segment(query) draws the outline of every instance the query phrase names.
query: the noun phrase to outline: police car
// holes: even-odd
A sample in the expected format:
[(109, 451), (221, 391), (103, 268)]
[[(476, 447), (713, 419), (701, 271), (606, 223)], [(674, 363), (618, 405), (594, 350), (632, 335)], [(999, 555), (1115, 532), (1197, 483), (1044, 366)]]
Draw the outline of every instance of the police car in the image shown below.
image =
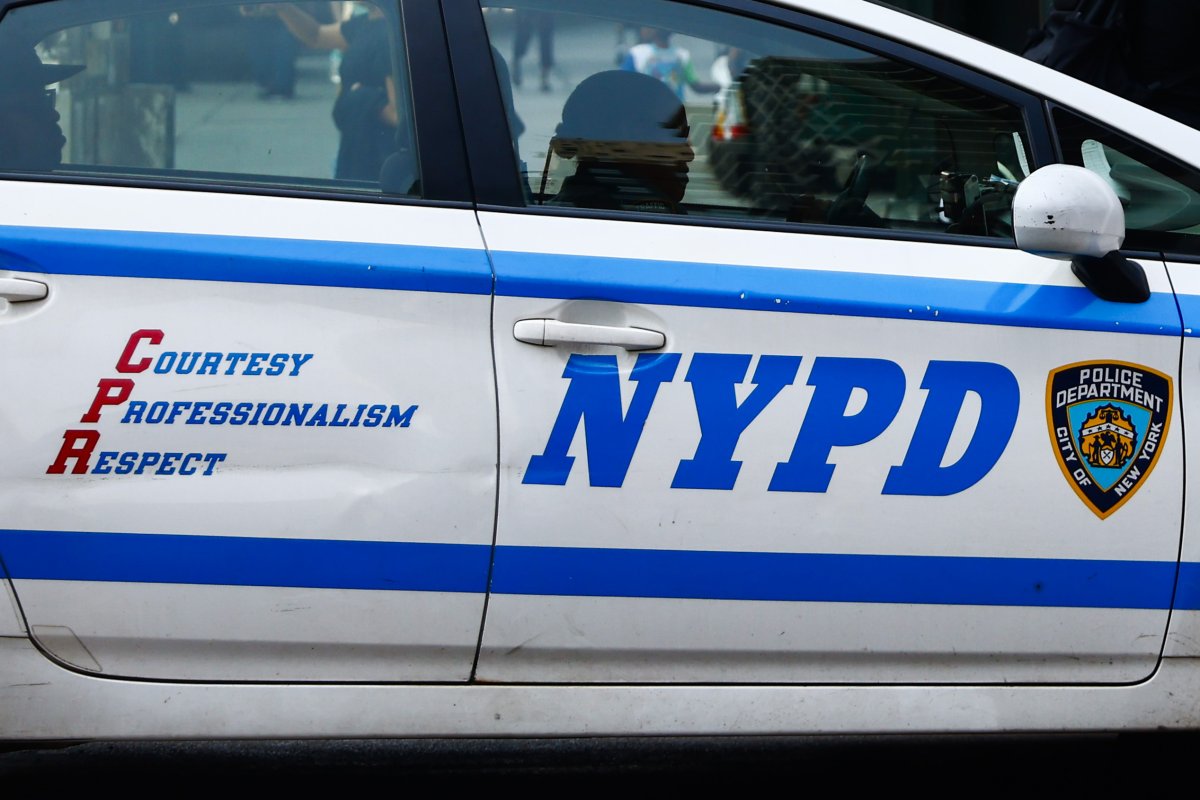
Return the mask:
[(851, 0), (377, 0), (325, 15), (325, 4), (166, 0), (48, 0), (2, 4), (0, 59), (0, 737), (7, 739), (694, 734), (1145, 729), (1200, 727), (1200, 510), (1185, 501), (1185, 457), (1200, 394), (1200, 133), (1112, 95), (914, 17)]

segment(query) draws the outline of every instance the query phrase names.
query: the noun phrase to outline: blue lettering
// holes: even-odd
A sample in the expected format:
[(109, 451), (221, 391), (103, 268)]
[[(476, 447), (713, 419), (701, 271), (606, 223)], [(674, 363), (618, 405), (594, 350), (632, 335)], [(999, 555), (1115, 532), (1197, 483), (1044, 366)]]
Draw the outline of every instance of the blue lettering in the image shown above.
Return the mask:
[(197, 401), (192, 404), (192, 411), (186, 420), (186, 424), (203, 424), (205, 420), (205, 415), (207, 411), (213, 407), (214, 403), (206, 401)]
[(277, 425), (284, 414), (286, 410), (286, 406), (281, 403), (271, 403), (266, 409), (261, 421), (261, 424), (265, 426), (272, 426)]
[(185, 352), (180, 356), (178, 364), (175, 370), (177, 374), (186, 375), (191, 374), (194, 370), (199, 359), (200, 353), (196, 352)]
[(377, 404), (370, 406), (363, 424), (364, 427), (377, 427), (382, 424), (384, 412), (387, 410), (386, 406)]
[(133, 471), (136, 464), (138, 452), (123, 452), (118, 459), (118, 467), (114, 469), (115, 474), (126, 475)]
[(241, 402), (236, 405), (231, 416), (230, 421), (230, 425), (243, 425), (247, 423), (251, 411), (254, 407), (252, 403), (246, 402)]
[(141, 401), (130, 401), (128, 405), (126, 413), (122, 419), (122, 423), (141, 423), (148, 403)]
[[(419, 406), (413, 405), (401, 413), (398, 405), (392, 405), (387, 418), (382, 427), (408, 427), (414, 414), (417, 410)], [(345, 407), (344, 405), (338, 405), (338, 413), (339, 417)], [(345, 426), (348, 421), (343, 421), (340, 425)], [(338, 424), (335, 419), (335, 422), (330, 424)]]
[(262, 362), (268, 358), (269, 353), (252, 353), (243, 372), (244, 375), (258, 376), (262, 374)]
[(284, 426), (293, 425), (298, 426), (303, 425), (306, 417), (312, 407), (312, 403), (306, 403), (302, 405), (295, 403), (291, 403), (288, 408), (288, 412), (283, 422)]
[(269, 361), (269, 366), (264, 373), (269, 376), (277, 376), (281, 375), (287, 366), (290, 359), (289, 354), (280, 353), (272, 355)]
[(171, 410), (166, 420), (166, 424), (174, 424), (177, 417), (185, 411), (190, 409), (193, 404), (189, 401), (175, 401), (172, 405)]
[(209, 419), (209, 424), (214, 425), (221, 425), (226, 423), (229, 417), (229, 414), (233, 406), (231, 402), (224, 401), (216, 403), (214, 407), (213, 412)]
[(171, 475), (175, 474), (176, 468), (176, 464), (184, 455), (178, 452), (162, 453), (162, 461), (155, 473), (159, 475)]
[(236, 374), (240, 362), (245, 360), (249, 357), (249, 353), (239, 352), (231, 352), (226, 355), (229, 365), (224, 374), (227, 375), (232, 375)]
[(166, 374), (172, 371), (175, 365), (175, 362), (178, 357), (177, 353), (173, 351), (164, 351), (159, 357), (155, 363), (154, 370), (156, 374)]
[(146, 469), (157, 465), (161, 460), (161, 454), (157, 452), (150, 451), (141, 453), (141, 457), (137, 467), (134, 471), (134, 474), (139, 475), (143, 474)]
[(150, 406), (145, 418), (147, 423), (156, 424), (162, 422), (169, 408), (169, 404), (164, 401), (157, 401), (150, 405)]
[(523, 480), (525, 484), (565, 485), (575, 458), (566, 454), (580, 425), (584, 428), (590, 485), (617, 487), (622, 485), (660, 385), (672, 381), (681, 357), (677, 354), (640, 354), (628, 378), (638, 383), (627, 413), (623, 414), (618, 363), (615, 356), (599, 356), (571, 355), (562, 376), (571, 380), (543, 454), (531, 457)]
[[(770, 491), (814, 492), (821, 493), (827, 490), (835, 468), (828, 460), (832, 448), (861, 445), (879, 436), (890, 424), (901, 406), (905, 390), (905, 376), (899, 365), (891, 361), (875, 359), (819, 357), (815, 360), (808, 382), (815, 389), (789, 460), (777, 465), (769, 486)], [(865, 390), (867, 396), (863, 408), (854, 415), (845, 415), (854, 388)]]
[(203, 361), (200, 367), (196, 372), (197, 375), (216, 375), (222, 359), (222, 354), (218, 352), (208, 352), (204, 354)]
[[(921, 386), (929, 392), (903, 464), (891, 469), (883, 489), (885, 495), (945, 496), (964, 491), (974, 485), (990, 472), (1004, 451), (1011, 437), (1019, 411), (1020, 395), (1018, 382), (1010, 370), (995, 363), (931, 361)], [(981, 399), (980, 417), (971, 440), (962, 456), (952, 465), (942, 466), (953, 429), (959, 417), (967, 392), (975, 392)]]
[(298, 375), (302, 366), (313, 358), (313, 354), (294, 354), (291, 354), (291, 356), (294, 366), (289, 376), (294, 377)]
[(686, 379), (691, 384), (701, 430), (701, 437), (693, 459), (680, 461), (671, 488), (720, 489), (729, 490), (734, 487), (742, 462), (731, 460), (741, 435), (783, 388), (793, 383), (802, 359), (798, 356), (762, 356), (755, 370), (753, 381), (755, 388), (741, 404), (737, 403), (734, 386), (744, 381), (751, 359), (751, 355), (699, 353), (694, 356), (689, 367)]
[(196, 462), (203, 462), (207, 464), (202, 475), (208, 476), (212, 475), (217, 465), (227, 459), (227, 453), (197, 453), (167, 452), (163, 453), (130, 451), (124, 452), (107, 451), (101, 453), (95, 468), (91, 470), (93, 474), (110, 474), (125, 475), (129, 474), (180, 475), (188, 476), (196, 474), (199, 468)]

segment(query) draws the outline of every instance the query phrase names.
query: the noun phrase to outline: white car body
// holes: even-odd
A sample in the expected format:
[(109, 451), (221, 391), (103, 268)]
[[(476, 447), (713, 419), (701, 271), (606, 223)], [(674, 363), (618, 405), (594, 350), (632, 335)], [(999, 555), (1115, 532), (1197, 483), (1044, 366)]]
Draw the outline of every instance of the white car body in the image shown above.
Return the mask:
[[(49, 283), (46, 302), (0, 306), (0, 555), (11, 576), (0, 595), (0, 740), (1094, 731), (1200, 727), (1200, 521), (1184, 466), (1200, 413), (1200, 279), (1196, 265), (1139, 257), (1153, 296), (1145, 305), (1096, 303), (1066, 263), (1008, 248), (455, 208), (0, 179), (0, 249), (35, 263), (0, 263), (0, 275)], [(1047, 436), (1047, 377), (1070, 364), (1125, 363), (1168, 378), (1165, 434), (1149, 477), (1121, 508), (1101, 516), (1075, 496)], [(923, 20), (857, 0), (777, 0), (782, 5), (898, 42), (1077, 110), (1200, 170), (1200, 132), (1096, 88)], [(801, 434), (819, 440), (816, 391), (840, 392), (849, 368), (868, 370), (896, 402), (877, 433), (854, 446), (824, 442), (831, 469), (823, 488), (808, 488)], [(594, 346), (534, 347), (513, 337), (514, 323), (530, 318), (666, 331), (666, 347), (651, 354)], [(898, 488), (900, 464), (929, 477), (963, 459), (992, 415), (1007, 419), (1000, 451), (968, 485), (924, 494)], [(727, 422), (773, 370), (787, 374), (723, 452)], [(39, 271), (31, 252), (52, 261), (82, 246), (100, 248), (94, 273)], [(273, 403), (327, 408), (321, 424), (269, 422)], [(921, 453), (935, 422), (932, 408), (955, 413), (932, 464)], [(257, 407), (257, 425), (211, 421), (221, 402)], [(96, 472), (100, 452), (138, 453), (127, 474)], [(401, 588), (382, 584), (372, 571), (376, 558), (405, 562)], [(685, 475), (689, 461), (741, 466), (730, 477)], [(622, 402), (572, 404), (575, 380)], [(187, 353), (217, 353), (208, 370), (178, 369)], [(73, 475), (85, 437), (99, 434), (85, 473)], [(859, 413), (878, 396), (857, 387), (843, 399)], [(240, 572), (240, 557), (277, 565), (278, 571)], [(870, 304), (875, 311), (842, 315), (838, 303)], [(621, 286), (612, 297), (591, 300), (608, 279)], [(551, 285), (567, 264), (574, 286)], [(868, 565), (884, 577), (852, 579)]]

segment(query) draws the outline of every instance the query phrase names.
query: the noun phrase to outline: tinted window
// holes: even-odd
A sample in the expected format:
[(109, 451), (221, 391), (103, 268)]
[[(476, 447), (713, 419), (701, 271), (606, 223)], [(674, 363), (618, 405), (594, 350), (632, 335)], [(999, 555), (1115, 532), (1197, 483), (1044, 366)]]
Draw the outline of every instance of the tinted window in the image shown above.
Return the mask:
[(530, 204), (537, 205), (861, 226), (1009, 237), (1011, 196), (1028, 170), (1023, 116), (1017, 107), (918, 68), (818, 36), (710, 10), (663, 1), (579, 0), (553, 4), (485, 0), (485, 17), (504, 90), (511, 90), (510, 124)]
[(1187, 254), (1200, 254), (1200, 177), (1195, 170), (1157, 153), (1110, 129), (1060, 108), (1053, 115), (1063, 157), (1067, 163), (1085, 167), (1102, 176), (1113, 188), (1125, 209), (1127, 235), (1125, 246), (1131, 249), (1159, 250)]
[(207, 5), (146, 12), (144, 4), (120, 0), (85, 2), (62, 1), (17, 8), (0, 21), (0, 49), (5, 55), (0, 74), (0, 170), (163, 180), (413, 194), (419, 189), (401, 23), (395, 0), (360, 3), (323, 2)]

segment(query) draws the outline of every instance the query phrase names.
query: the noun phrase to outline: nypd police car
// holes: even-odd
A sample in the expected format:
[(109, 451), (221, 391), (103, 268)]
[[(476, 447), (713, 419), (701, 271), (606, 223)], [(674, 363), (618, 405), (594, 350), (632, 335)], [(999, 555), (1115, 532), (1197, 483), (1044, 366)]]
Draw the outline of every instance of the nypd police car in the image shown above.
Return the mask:
[[(0, 738), (14, 739), (1098, 730), (1200, 727), (1200, 510), (1186, 501), (1186, 453), (1200, 406), (1200, 133), (1120, 98), (911, 16), (851, 0), (374, 0), (328, 15), (322, 4), (171, 0), (51, 0), (3, 4), (0, 25)], [(539, 67), (538, 39), (557, 56)]]

